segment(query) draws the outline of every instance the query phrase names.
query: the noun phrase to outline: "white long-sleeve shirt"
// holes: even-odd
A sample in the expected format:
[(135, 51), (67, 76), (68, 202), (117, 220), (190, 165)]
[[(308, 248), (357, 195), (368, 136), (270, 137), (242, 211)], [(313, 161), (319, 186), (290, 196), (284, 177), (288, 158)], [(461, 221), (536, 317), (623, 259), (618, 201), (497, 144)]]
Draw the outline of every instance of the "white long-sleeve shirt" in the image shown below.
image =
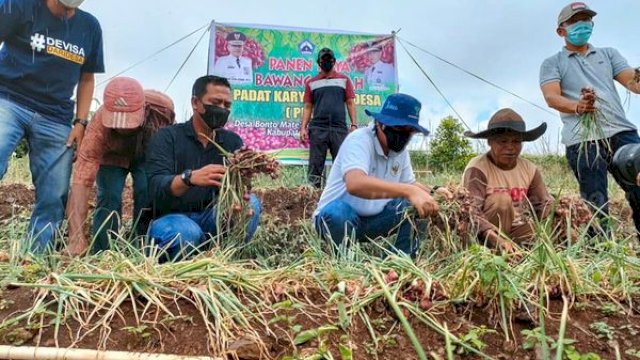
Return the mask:
[(214, 75), (222, 76), (228, 79), (231, 84), (244, 84), (253, 83), (253, 76), (252, 61), (250, 58), (242, 56), (240, 58), (230, 55), (229, 55), (218, 58), (214, 67)]

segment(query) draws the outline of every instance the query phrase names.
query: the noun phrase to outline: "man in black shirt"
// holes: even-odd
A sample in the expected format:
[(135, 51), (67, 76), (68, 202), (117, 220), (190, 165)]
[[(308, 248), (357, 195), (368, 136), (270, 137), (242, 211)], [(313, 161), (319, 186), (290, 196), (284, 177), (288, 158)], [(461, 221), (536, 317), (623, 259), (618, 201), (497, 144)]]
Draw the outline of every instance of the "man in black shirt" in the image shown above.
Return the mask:
[[(324, 48), (319, 51), (317, 62), (320, 69), (320, 73), (305, 83), (304, 104), (300, 133), (301, 142), (309, 142), (309, 160), (308, 177), (311, 184), (318, 189), (322, 186), (322, 182), (327, 150), (331, 153), (332, 159), (335, 161), (340, 147), (348, 133), (358, 128), (357, 124), (354, 87), (349, 77), (335, 70), (336, 59), (332, 49)], [(347, 111), (351, 121), (349, 126), (346, 125), (346, 113)]]
[[(216, 204), (220, 185), (226, 169), (223, 163), (223, 156), (215, 145), (211, 143), (210, 138), (228, 152), (233, 152), (242, 147), (243, 143), (239, 135), (223, 128), (227, 121), (230, 111), (232, 97), (229, 82), (224, 78), (216, 76), (205, 76), (196, 80), (193, 86), (191, 103), (194, 114), (189, 121), (161, 129), (152, 140), (147, 153), (148, 165), (149, 193), (151, 201), (154, 220), (149, 229), (149, 236), (166, 254), (162, 257), (177, 260), (208, 246), (208, 237), (216, 235)], [(247, 241), (251, 239), (257, 228), (261, 206), (256, 196), (252, 194), (248, 200), (254, 214), (247, 225)]]

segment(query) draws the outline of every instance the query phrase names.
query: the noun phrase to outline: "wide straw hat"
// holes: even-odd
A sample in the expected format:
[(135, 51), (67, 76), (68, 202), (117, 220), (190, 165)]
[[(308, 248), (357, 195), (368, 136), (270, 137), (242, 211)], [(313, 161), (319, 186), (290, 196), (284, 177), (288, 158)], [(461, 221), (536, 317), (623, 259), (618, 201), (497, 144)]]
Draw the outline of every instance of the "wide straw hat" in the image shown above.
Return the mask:
[(493, 115), (489, 121), (488, 126), (486, 130), (475, 133), (471, 131), (467, 131), (463, 134), (467, 137), (477, 139), (486, 139), (496, 134), (508, 132), (514, 132), (522, 135), (523, 141), (534, 141), (544, 134), (547, 128), (547, 124), (543, 122), (542, 124), (535, 128), (530, 130), (526, 130), (526, 126), (524, 121), (520, 115), (510, 108), (506, 108), (500, 110)]

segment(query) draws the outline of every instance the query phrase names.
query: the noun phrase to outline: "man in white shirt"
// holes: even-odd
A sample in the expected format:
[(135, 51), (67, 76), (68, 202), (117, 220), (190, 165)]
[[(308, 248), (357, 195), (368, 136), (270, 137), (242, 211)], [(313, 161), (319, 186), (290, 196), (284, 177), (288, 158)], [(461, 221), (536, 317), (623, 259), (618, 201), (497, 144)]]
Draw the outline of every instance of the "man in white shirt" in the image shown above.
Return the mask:
[(352, 132), (344, 141), (336, 159), (314, 215), (315, 228), (322, 237), (332, 239), (336, 245), (340, 246), (346, 236), (355, 235), (355, 240), (363, 240), (387, 236), (397, 233), (397, 240), (391, 251), (415, 256), (424, 227), (418, 227), (418, 231), (414, 231), (409, 216), (405, 216), (406, 211), (411, 205), (419, 217), (425, 217), (437, 213), (439, 207), (430, 194), (431, 190), (416, 181), (411, 164), (409, 153), (406, 147), (414, 133), (419, 132), (429, 134), (428, 130), (419, 125), (420, 102), (411, 96), (403, 94), (392, 94), (386, 100), (380, 113), (373, 113), (366, 109), (366, 114), (375, 118), (375, 124)]
[(243, 33), (235, 31), (228, 34), (226, 38), (227, 42), (227, 48), (230, 54), (219, 58), (217, 60), (214, 67), (214, 74), (228, 79), (230, 83), (235, 85), (240, 84), (249, 84), (253, 83), (253, 71), (251, 58), (244, 56), (242, 56), (246, 37)]
[(374, 44), (369, 44), (369, 48), (367, 51), (367, 55), (372, 65), (365, 71), (365, 80), (370, 90), (388, 90), (394, 79), (395, 72), (393, 64), (386, 63), (381, 60), (382, 50), (382, 45), (373, 43)]

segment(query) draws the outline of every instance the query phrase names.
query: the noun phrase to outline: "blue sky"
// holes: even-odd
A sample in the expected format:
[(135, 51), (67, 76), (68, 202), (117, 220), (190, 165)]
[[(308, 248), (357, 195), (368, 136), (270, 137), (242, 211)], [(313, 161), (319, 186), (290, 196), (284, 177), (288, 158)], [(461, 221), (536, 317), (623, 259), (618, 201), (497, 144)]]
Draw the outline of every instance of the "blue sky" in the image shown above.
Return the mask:
[[(400, 28), (400, 37), (453, 62), (536, 103), (546, 107), (538, 86), (539, 66), (544, 59), (560, 50), (563, 41), (555, 33), (557, 14), (567, 2), (551, 0), (455, 0), (449, 1), (419, 0), (401, 0), (383, 3), (363, 0), (307, 2), (304, 6), (298, 1), (272, 1), (136, 0), (87, 0), (81, 7), (98, 18), (103, 28), (107, 74), (97, 76), (99, 82), (213, 20), (224, 23), (248, 23), (342, 30), (384, 34)], [(544, 140), (529, 146), (528, 151), (563, 150), (557, 139), (561, 123), (557, 114), (549, 114), (492, 87), (411, 47), (411, 51), (469, 125), (475, 130), (485, 127), (489, 116), (501, 107), (511, 107), (523, 115), (530, 128), (545, 120), (550, 125)], [(588, 3), (597, 13), (591, 44), (617, 48), (633, 67), (640, 66), (640, 48), (637, 41), (637, 19), (640, 12), (640, 0), (595, 0)], [(400, 47), (398, 47), (398, 67), (400, 90), (416, 97), (423, 102), (422, 122), (434, 130), (441, 118), (453, 113)], [(199, 33), (124, 74), (139, 80), (146, 88), (165, 89), (179, 67), (198, 40)], [(207, 41), (203, 41), (167, 92), (176, 103), (178, 117), (185, 120), (190, 114), (189, 96), (191, 85), (196, 78), (206, 73), (207, 61)], [(640, 96), (633, 94), (626, 114), (635, 125), (640, 124)], [(95, 96), (101, 98), (103, 87), (99, 87)], [(623, 100), (628, 96), (620, 90)]]

